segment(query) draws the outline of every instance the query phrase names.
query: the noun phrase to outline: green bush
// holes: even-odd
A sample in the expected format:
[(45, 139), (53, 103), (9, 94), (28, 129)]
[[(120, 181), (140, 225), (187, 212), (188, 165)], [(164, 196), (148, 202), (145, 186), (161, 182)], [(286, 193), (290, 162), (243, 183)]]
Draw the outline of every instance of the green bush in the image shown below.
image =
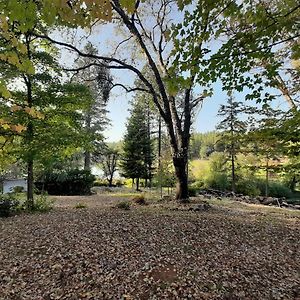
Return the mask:
[(74, 208), (76, 209), (80, 209), (87, 208), (87, 205), (82, 203), (77, 203)]
[(22, 186), (15, 186), (13, 189), (13, 193), (19, 193), (24, 192), (24, 187)]
[(40, 195), (39, 195), (35, 198), (34, 205), (34, 211), (41, 212), (47, 212), (53, 209), (55, 200), (51, 199), (50, 199), (46, 196), (48, 195), (44, 193)]
[(281, 183), (275, 182), (271, 182), (269, 185), (269, 195), (272, 197), (277, 197), (279, 198), (284, 197), (288, 198), (292, 196), (292, 193), (290, 189), (286, 186)]
[(199, 190), (198, 188), (192, 185), (189, 185), (188, 188), (188, 193), (190, 197), (196, 197)]
[(245, 179), (242, 178), (238, 180), (236, 184), (236, 192), (244, 195), (255, 196), (253, 197), (261, 195), (261, 192), (257, 185), (257, 182), (255, 178)]
[(94, 174), (93, 176), (90, 171), (84, 170), (73, 169), (73, 170), (57, 172), (47, 173), (43, 176), (43, 180), (35, 183), (36, 187), (41, 191), (42, 190), (46, 191), (50, 195), (86, 195), (91, 194), (91, 189), (93, 185), (95, 178)]
[(120, 202), (116, 204), (116, 208), (118, 208), (124, 210), (130, 210), (130, 203), (127, 201), (123, 201), (121, 202)]
[(18, 200), (16, 200), (14, 196), (11, 194), (7, 194), (3, 195), (0, 195), (0, 217), (8, 217), (14, 214), (18, 211), (19, 204), (20, 204)]
[(224, 191), (229, 189), (230, 188), (230, 184), (226, 174), (214, 172), (210, 173), (205, 179), (204, 186), (204, 188), (210, 188), (219, 190)]
[(197, 196), (197, 195), (202, 188), (203, 190), (204, 184), (204, 182), (202, 181), (196, 181), (194, 182), (190, 184), (189, 184), (188, 188), (189, 196), (193, 197)]

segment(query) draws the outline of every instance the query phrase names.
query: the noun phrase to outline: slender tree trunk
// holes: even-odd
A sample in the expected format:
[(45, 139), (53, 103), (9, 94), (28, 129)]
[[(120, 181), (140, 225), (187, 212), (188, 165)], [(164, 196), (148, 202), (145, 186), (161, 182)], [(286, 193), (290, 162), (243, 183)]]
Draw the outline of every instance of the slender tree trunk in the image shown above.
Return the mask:
[(33, 210), (34, 206), (34, 199), (33, 195), (34, 189), (34, 185), (33, 166), (33, 160), (31, 159), (29, 159), (27, 163), (27, 203), (26, 203), (28, 211), (29, 210)]
[(90, 171), (91, 169), (91, 153), (88, 151), (87, 150), (84, 154), (84, 170)]
[(235, 157), (234, 146), (232, 142), (231, 155), (231, 168), (232, 182), (231, 186), (232, 192), (234, 192), (235, 194), (236, 188), (235, 189), (236, 184), (235, 169)]
[(296, 176), (294, 175), (290, 183), (290, 188), (292, 192), (295, 192), (296, 182), (297, 184)]
[[(31, 116), (27, 116), (29, 117), (26, 134), (25, 141), (30, 150), (29, 150), (27, 162), (27, 198), (26, 205), (28, 210), (33, 210), (34, 206), (34, 178), (33, 169), (34, 157), (34, 153), (31, 147), (31, 144), (34, 138), (34, 129), (33, 124), (31, 120)], [(24, 79), (27, 91), (27, 104), (29, 108), (33, 108), (32, 82), (31, 77), (28, 75), (24, 75)], [(28, 59), (31, 60), (30, 37), (29, 35), (26, 35), (26, 43)]]
[(161, 116), (159, 116), (158, 125), (158, 164), (159, 176), (160, 194), (161, 199), (162, 197), (162, 178), (161, 161), (161, 149), (162, 129), (162, 123)]
[(136, 191), (139, 191), (139, 178), (136, 178)]
[[(90, 171), (91, 169), (91, 154), (89, 150), (86, 150), (84, 154), (84, 170)], [(92, 132), (91, 131), (91, 113), (89, 110), (86, 114), (85, 120), (85, 124), (87, 132), (88, 133)]]
[(267, 157), (266, 162), (266, 177), (265, 192), (265, 196), (268, 197), (269, 195), (269, 160)]

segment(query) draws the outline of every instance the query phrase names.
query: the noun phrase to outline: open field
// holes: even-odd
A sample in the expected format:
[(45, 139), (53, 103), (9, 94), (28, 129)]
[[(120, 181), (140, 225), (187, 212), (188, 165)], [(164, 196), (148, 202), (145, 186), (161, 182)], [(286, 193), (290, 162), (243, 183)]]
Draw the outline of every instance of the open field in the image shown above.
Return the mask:
[[(255, 205), (250, 205), (229, 201), (210, 200), (212, 208), (207, 211), (172, 210), (177, 206), (170, 202), (156, 202), (146, 206), (133, 205), (130, 211), (124, 211), (114, 207), (117, 202), (123, 201), (127, 197), (107, 194), (84, 197), (56, 197), (56, 208), (49, 213), (43, 214), (20, 215), (0, 220), (0, 300), (29, 299), (33, 300), (64, 299), (236, 299), (300, 299), (300, 212)], [(86, 204), (87, 208), (79, 209), (73, 208), (79, 203)]]

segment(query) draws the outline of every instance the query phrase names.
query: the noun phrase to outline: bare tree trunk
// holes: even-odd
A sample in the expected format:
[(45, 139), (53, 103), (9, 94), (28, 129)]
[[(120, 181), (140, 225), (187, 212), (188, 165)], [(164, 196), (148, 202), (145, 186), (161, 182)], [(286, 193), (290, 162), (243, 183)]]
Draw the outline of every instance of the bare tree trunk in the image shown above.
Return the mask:
[(235, 176), (235, 164), (234, 153), (232, 153), (231, 156), (231, 166), (232, 180), (231, 189), (232, 187), (232, 192), (236, 193), (234, 192), (236, 191), (235, 184), (236, 186), (235, 181), (236, 181)]
[(33, 160), (29, 160), (27, 164), (27, 205), (26, 203), (28, 210), (33, 210), (34, 206), (33, 189), (34, 186), (33, 181)]
[(296, 182), (297, 184), (296, 176), (294, 175), (289, 185), (290, 188), (292, 192), (295, 192)]
[(90, 171), (91, 169), (91, 153), (88, 151), (87, 150), (84, 154), (84, 170)]
[[(33, 171), (34, 153), (30, 150), (29, 150), (27, 162), (27, 198), (26, 205), (29, 211), (34, 209), (34, 176)], [(24, 79), (27, 91), (27, 102), (29, 108), (33, 107), (32, 84), (31, 77), (28, 75), (24, 75)], [(31, 150), (30, 145), (34, 138), (34, 129), (32, 121), (29, 118), (29, 121), (27, 127), (26, 135), (25, 140), (26, 144), (28, 145)], [(28, 59), (30, 60), (31, 58), (30, 40), (30, 36), (26, 34), (26, 43)], [(28, 117), (31, 118), (31, 116)]]
[(108, 180), (109, 184), (109, 187), (112, 187), (113, 178), (113, 174), (112, 173)]
[(136, 178), (136, 191), (139, 191), (139, 178)]
[(282, 94), (286, 100), (288, 104), (291, 109), (297, 109), (297, 107), (294, 100), (291, 95), (290, 92), (287, 87), (284, 81), (280, 75), (277, 75), (273, 77), (279, 90), (280, 90)]
[(269, 160), (270, 159), (266, 158), (266, 177), (265, 192), (265, 196), (268, 197), (269, 195)]
[[(84, 170), (90, 171), (91, 169), (91, 152), (88, 150), (86, 150), (84, 154)], [(85, 119), (85, 124), (87, 132), (88, 133), (90, 133), (91, 129), (91, 113), (89, 110), (86, 114)]]

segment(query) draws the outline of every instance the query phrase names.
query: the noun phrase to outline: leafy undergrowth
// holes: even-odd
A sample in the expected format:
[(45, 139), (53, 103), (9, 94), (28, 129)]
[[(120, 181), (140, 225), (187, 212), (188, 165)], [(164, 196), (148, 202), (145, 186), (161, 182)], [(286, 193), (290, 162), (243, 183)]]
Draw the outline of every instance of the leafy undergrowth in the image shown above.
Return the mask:
[[(198, 212), (169, 210), (163, 205), (134, 206), (130, 211), (118, 210), (111, 206), (113, 199), (97, 197), (91, 198), (87, 197), (87, 202), (75, 197), (69, 199), (69, 206), (66, 198), (57, 201), (58, 208), (47, 214), (22, 215), (0, 220), (0, 299), (123, 299), (183, 299), (299, 299), (300, 295), (300, 249), (299, 214), (292, 213), (288, 216), (281, 211), (268, 213), (268, 207), (239, 206), (230, 202), (211, 202), (213, 206), (211, 210)], [(79, 202), (87, 204), (87, 209), (81, 210), (74, 209), (74, 204)]]

